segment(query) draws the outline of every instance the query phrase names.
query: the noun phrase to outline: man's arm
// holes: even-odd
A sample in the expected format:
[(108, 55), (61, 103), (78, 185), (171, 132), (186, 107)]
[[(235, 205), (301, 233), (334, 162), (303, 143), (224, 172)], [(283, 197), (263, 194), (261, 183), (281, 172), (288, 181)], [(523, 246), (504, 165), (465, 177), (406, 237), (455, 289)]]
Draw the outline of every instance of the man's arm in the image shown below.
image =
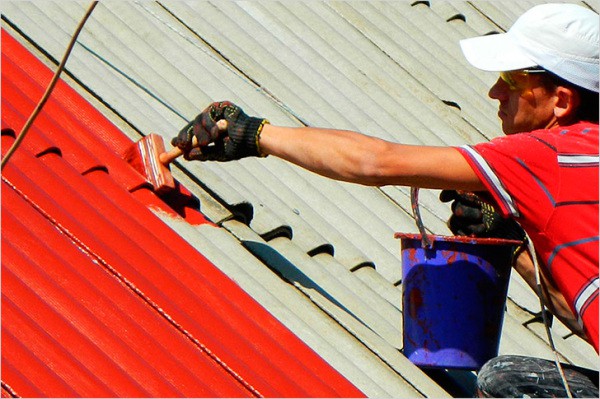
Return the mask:
[[(540, 264), (541, 277), (542, 281), (542, 294), (544, 303), (551, 313), (564, 323), (572, 332), (587, 340), (586, 336), (578, 322), (576, 317), (570, 309), (563, 295), (561, 294), (553, 280), (547, 274), (544, 267)], [(523, 278), (533, 290), (537, 293), (537, 288), (534, 265), (531, 257), (528, 251), (522, 251), (517, 258), (515, 262), (514, 268)]]
[(350, 131), (307, 127), (283, 127), (270, 125), (266, 119), (248, 116), (241, 108), (230, 102), (214, 102), (181, 130), (171, 143), (183, 151), (185, 159), (207, 161), (230, 161), (250, 156), (273, 155), (329, 178), (371, 186), (400, 185), (442, 189), (447, 188), (477, 191), (485, 188), (469, 165), (457, 149), (450, 147), (419, 146), (398, 144)]
[(416, 186), (424, 188), (450, 188), (475, 191), (484, 189), (482, 184), (465, 159), (455, 148), (449, 147), (420, 146), (397, 144), (351, 131), (330, 129), (281, 127), (266, 124), (262, 130), (259, 142), (261, 153), (278, 157), (319, 174), (333, 179), (374, 186), (393, 185)]

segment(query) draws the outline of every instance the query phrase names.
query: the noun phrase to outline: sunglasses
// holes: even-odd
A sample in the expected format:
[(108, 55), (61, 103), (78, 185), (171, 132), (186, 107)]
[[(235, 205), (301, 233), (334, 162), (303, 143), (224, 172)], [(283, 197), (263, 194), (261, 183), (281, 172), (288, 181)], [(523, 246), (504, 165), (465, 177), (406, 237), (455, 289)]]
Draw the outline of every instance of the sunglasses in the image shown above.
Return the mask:
[(500, 77), (508, 86), (510, 90), (514, 91), (519, 90), (523, 90), (529, 86), (529, 75), (543, 73), (548, 72), (543, 69), (521, 69), (523, 70), (507, 71), (500, 72)]

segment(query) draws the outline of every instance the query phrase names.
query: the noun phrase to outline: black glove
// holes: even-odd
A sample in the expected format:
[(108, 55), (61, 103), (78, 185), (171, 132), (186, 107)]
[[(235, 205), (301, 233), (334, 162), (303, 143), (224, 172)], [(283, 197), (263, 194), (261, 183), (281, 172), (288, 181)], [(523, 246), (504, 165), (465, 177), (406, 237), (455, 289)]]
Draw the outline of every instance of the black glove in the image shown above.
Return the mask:
[(439, 197), (442, 202), (448, 202), (453, 201), (451, 207), (452, 211), (452, 215), (448, 221), (448, 226), (455, 235), (488, 238), (500, 238), (517, 240), (522, 241), (525, 239), (525, 232), (517, 222), (511, 218), (503, 218), (494, 209), (492, 205), (482, 200), (478, 195), (468, 192), (459, 192), (452, 190), (443, 190)]
[[(183, 150), (185, 160), (196, 160), (229, 161), (251, 156), (262, 156), (258, 142), (260, 133), (265, 123), (269, 123), (266, 119), (250, 117), (239, 107), (230, 102), (216, 102), (210, 105), (180, 131), (178, 136), (171, 140), (171, 144)], [(194, 135), (198, 142), (197, 147), (193, 147), (193, 139)], [(226, 121), (226, 129), (222, 125), (221, 120)]]

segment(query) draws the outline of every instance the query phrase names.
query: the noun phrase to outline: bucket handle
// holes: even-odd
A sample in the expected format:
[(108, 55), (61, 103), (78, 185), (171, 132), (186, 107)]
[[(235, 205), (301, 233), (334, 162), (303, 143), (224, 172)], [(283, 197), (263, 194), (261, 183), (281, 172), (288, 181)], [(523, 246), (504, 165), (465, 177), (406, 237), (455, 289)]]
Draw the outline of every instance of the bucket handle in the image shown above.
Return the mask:
[(432, 249), (433, 246), (431, 241), (428, 237), (425, 227), (422, 221), (418, 204), (418, 197), (419, 187), (411, 187), (411, 195), (410, 193), (411, 201), (411, 206), (414, 218), (416, 222), (419, 231), (421, 235), (421, 244), (423, 248), (428, 249)]

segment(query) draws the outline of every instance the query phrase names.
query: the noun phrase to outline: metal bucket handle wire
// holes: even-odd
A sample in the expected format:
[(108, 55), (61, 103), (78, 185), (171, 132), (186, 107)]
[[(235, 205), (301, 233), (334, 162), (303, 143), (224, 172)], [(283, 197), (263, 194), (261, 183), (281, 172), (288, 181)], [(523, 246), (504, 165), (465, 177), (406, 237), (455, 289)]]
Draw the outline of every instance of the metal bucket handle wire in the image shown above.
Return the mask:
[(421, 236), (421, 243), (422, 247), (428, 249), (432, 249), (433, 245), (427, 234), (426, 230), (421, 217), (418, 203), (418, 199), (419, 187), (411, 187), (411, 195), (410, 193), (411, 201), (411, 206), (414, 218)]

